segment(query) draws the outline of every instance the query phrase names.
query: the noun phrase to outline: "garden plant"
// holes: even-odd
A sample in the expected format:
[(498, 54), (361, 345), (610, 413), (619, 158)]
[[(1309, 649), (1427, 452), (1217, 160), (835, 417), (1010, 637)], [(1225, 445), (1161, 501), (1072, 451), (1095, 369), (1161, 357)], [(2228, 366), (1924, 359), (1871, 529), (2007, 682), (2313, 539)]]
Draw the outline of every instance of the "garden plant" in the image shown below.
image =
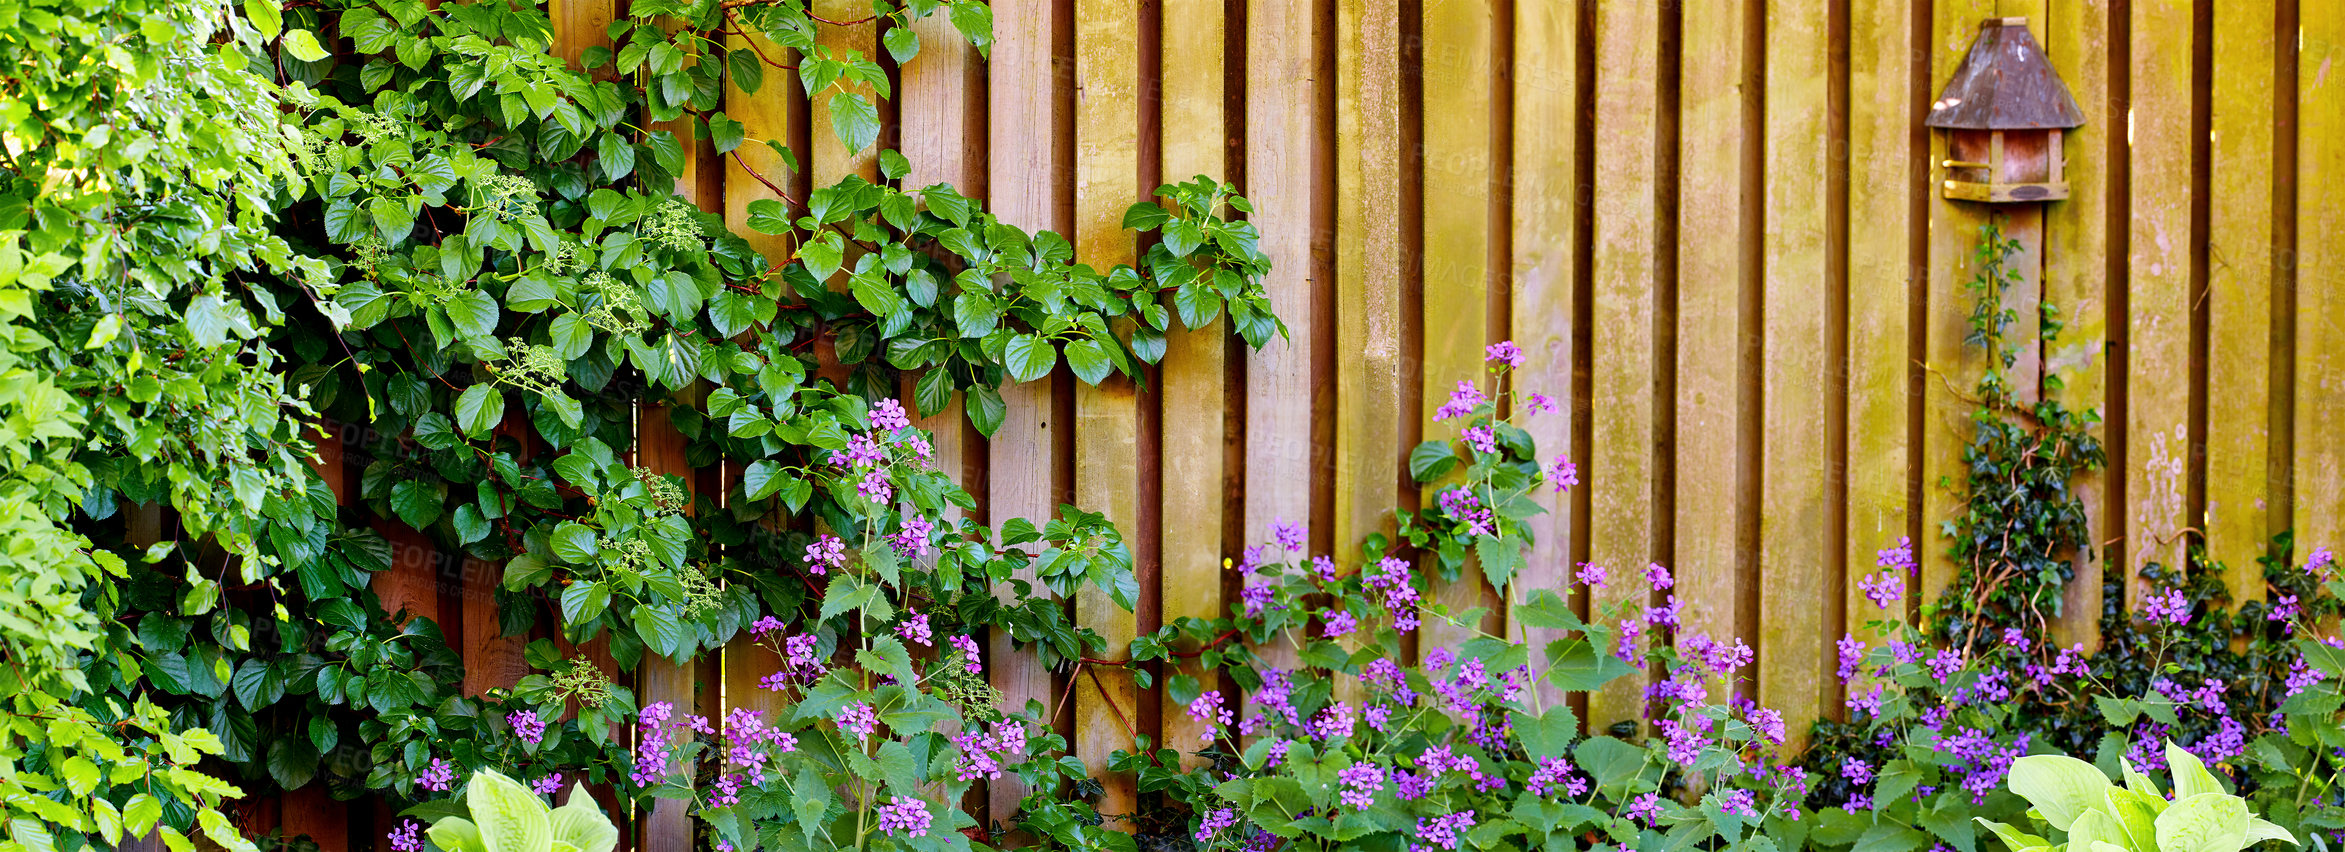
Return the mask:
[[(1093, 268), (1062, 235), (1011, 226), (950, 185), (909, 186), (912, 163), (879, 143), (890, 68), (921, 61), (913, 29), (886, 27), (886, 60), (832, 44), (808, 2), (634, 2), (573, 62), (555, 50), (549, 10), (529, 0), (123, 0), (108, 5), (26, 0), (1, 17), (0, 252), (0, 767), (0, 851), (111, 848), (151, 835), (171, 850), (259, 848), (230, 818), (234, 799), (291, 790), (394, 803), (384, 845), (402, 852), (611, 852), (631, 817), (681, 808), (703, 849), (1588, 849), (1891, 852), (2080, 846), (2083, 852), (2233, 852), (2261, 842), (2327, 848), (2345, 831), (2345, 644), (2335, 637), (2345, 584), (2329, 551), (2273, 540), (2258, 597), (2237, 605), (2203, 554), (2137, 571), (2157, 588), (2140, 612), (2107, 594), (2099, 649), (2051, 639), (2066, 584), (2126, 582), (2078, 573), (2095, 546), (2073, 481), (2104, 464), (2094, 414), (2011, 388), (2016, 353), (2062, 330), (2048, 302), (2022, 341), (2006, 298), (2016, 244), (1991, 228), (1981, 241), (1968, 330), (1991, 366), (1962, 397), (1976, 409), (1962, 509), (1930, 541), (1888, 540), (1860, 589), (1876, 610), (1837, 645), (1844, 713), (1803, 732), (1751, 698), (1749, 644), (1682, 625), (1670, 567), (1578, 564), (1562, 589), (1524, 582), (1536, 499), (1579, 484), (1575, 464), (1522, 426), (1557, 411), (1568, 389), (1518, 387), (1521, 348), (1489, 345), (1484, 376), (1455, 386), (1435, 418), (1456, 436), (1390, 449), (1429, 497), (1382, 532), (1320, 554), (1287, 522), (1233, 563), (1237, 601), (1113, 649), (1063, 604), (1085, 594), (1131, 610), (1140, 596), (1131, 544), (1105, 515), (1079, 506), (982, 525), (923, 423), (956, 405), (981, 435), (1003, 427), (1009, 384), (1146, 380), (1176, 331), (1208, 329), (1259, 349), (1286, 334), (1262, 284), (1271, 268), (1247, 199), (1212, 175), (1163, 185), (1122, 218), (1146, 248), (1136, 265)], [(1138, 780), (1137, 809), (1107, 813), (1047, 702), (1013, 703), (993, 687), (984, 636), (1003, 637), (1050, 668), (1119, 665), (1212, 733), (1201, 742), (1141, 742), (1107, 762)], [(513, 687), (470, 691), (450, 636), (387, 589), (401, 529), (501, 574), (491, 606), (497, 636), (530, 637)], [(786, 86), (821, 98), (839, 148), (872, 156), (876, 171), (794, 194), (786, 177), (806, 155), (726, 114), (727, 93)], [(615, 674), (755, 644), (767, 652), (752, 701), (709, 715), (633, 690)], [(730, 223), (676, 192), (691, 157), (722, 157), (769, 191)], [(939, 16), (979, 51), (991, 44), (992, 11), (979, 0), (879, 0), (872, 15), (894, 25)], [(1639, 671), (1651, 685), (1633, 719), (1592, 731), (1574, 707)], [(1433, 601), (1451, 583), (1486, 584), (1519, 630)], [(1963, 573), (1941, 600), (1918, 600), (1917, 553), (1943, 548)], [(986, 825), (962, 806), (978, 783), (1015, 783), (1024, 800)], [(646, 422), (674, 431), (681, 470), (632, 451)], [(316, 467), (329, 442), (354, 472), (345, 498)], [(1466, 641), (1422, 642), (1430, 624)]]

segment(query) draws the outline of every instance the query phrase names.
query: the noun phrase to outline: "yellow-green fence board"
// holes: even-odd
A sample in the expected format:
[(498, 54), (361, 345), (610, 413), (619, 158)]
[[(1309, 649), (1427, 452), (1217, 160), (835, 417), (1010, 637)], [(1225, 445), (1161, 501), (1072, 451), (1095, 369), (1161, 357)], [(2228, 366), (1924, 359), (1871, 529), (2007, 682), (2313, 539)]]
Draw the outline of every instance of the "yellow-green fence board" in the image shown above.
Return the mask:
[(2207, 418), (2205, 527), (2208, 558), (2222, 566), (2235, 603), (2263, 599), (2262, 571), (2257, 562), (2271, 533), (2269, 487), (2270, 423), (2256, 414), (2270, 406), (2273, 93), (2277, 39), (2275, 6), (2269, 2), (2214, 5), (2211, 134), (2207, 291), (2208, 335), (2206, 399), (2212, 407)]

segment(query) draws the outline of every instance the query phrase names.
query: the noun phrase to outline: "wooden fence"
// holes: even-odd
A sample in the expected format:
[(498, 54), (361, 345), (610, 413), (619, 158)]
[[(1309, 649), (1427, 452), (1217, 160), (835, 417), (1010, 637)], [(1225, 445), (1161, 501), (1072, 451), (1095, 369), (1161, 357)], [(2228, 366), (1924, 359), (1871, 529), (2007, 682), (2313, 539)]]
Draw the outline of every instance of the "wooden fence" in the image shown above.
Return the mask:
[[(1092, 264), (1132, 261), (1136, 248), (1119, 215), (1161, 181), (1204, 173), (1239, 183), (1277, 266), (1268, 287), (1293, 336), (1256, 353), (1214, 330), (1178, 335), (1148, 383), (1084, 387), (1065, 376), (1007, 389), (1007, 422), (991, 441), (960, 425), (957, 408), (929, 421), (945, 460), (980, 499), (980, 520), (1046, 516), (1061, 501), (1108, 512), (1135, 546), (1143, 592), (1136, 615), (1089, 597), (1073, 602), (1081, 620), (1117, 642), (1181, 616), (1219, 612), (1231, 582), (1221, 564), (1280, 520), (1308, 523), (1313, 549), (1338, 554), (1420, 500), (1400, 464), (1407, 447), (1451, 429), (1430, 419), (1450, 386), (1479, 372), (1484, 344), (1511, 338), (1529, 354), (1516, 383), (1572, 403), (1529, 424), (1543, 451), (1576, 458), (1583, 485), (1552, 501), (1523, 583), (1554, 588), (1582, 560), (1629, 571), (1655, 561), (1677, 570), (1687, 635), (1742, 636), (1758, 650), (1746, 691), (1800, 723), (1840, 707), (1831, 643), (1862, 617), (1853, 580), (1902, 535), (1924, 553), (1927, 590), (1950, 580), (1937, 525), (1953, 515), (1969, 406), (1957, 398), (1983, 362), (1961, 344), (1973, 243), (1991, 219), (2022, 241), (2020, 301), (2057, 303), (2068, 329), (2021, 359), (2022, 384), (2101, 411), (2110, 467), (2080, 483), (2102, 549), (2085, 571), (2173, 560), (2185, 539), (2202, 539), (2245, 598), (2257, 596), (2255, 556), (2282, 529), (2311, 544), (2345, 545), (2345, 275), (2345, 66), (2345, 4), (2291, 0), (1222, 0), (994, 0), (997, 40), (985, 58), (935, 21), (921, 23), (923, 52), (900, 68), (882, 139), (914, 164), (907, 186), (950, 181), (1016, 224), (1064, 232)], [(1986, 17), (2023, 15), (2087, 115), (2067, 139), (2069, 200), (1995, 208), (1944, 201), (1933, 188), (1944, 145), (1920, 120)], [(1095, 767), (1136, 731), (1185, 748), (1197, 742), (1184, 714), (1113, 668), (1049, 672), (995, 640), (1000, 685), (1014, 701), (1075, 696), (1063, 724)], [(494, 635), (493, 566), (442, 557), (420, 536), (389, 528), (404, 558), (380, 586), (387, 602), (442, 619), (484, 689), (519, 676), (518, 641)], [(789, 140), (807, 156), (792, 193), (855, 173), (877, 178), (874, 157), (845, 153), (824, 124), (827, 108), (772, 87), (725, 105), (754, 135)], [(643, 694), (709, 710), (755, 699), (759, 658), (745, 651), (694, 669), (653, 662), (631, 676)], [(328, 849), (379, 846), (386, 814), (347, 813), (305, 790), (266, 808)], [(704, 150), (678, 191), (739, 224), (767, 188)], [(555, 0), (567, 55), (600, 38), (613, 0)], [(645, 411), (638, 460), (687, 474), (661, 411)], [(682, 813), (668, 806), (637, 819), (643, 849), (688, 849)], [(2091, 643), (2101, 584), (2070, 587), (2062, 637)], [(873, 24), (823, 29), (825, 41), (879, 56)], [(1630, 712), (1628, 689), (1595, 697), (1588, 720), (1598, 727)], [(1130, 810), (1130, 782), (1110, 779), (1102, 811)], [(868, 3), (818, 0), (827, 18), (862, 18)], [(1018, 791), (997, 785), (981, 818), (1005, 816)], [(1453, 604), (1491, 597), (1470, 585), (1439, 592)], [(693, 481), (720, 488), (727, 471), (699, 471)]]

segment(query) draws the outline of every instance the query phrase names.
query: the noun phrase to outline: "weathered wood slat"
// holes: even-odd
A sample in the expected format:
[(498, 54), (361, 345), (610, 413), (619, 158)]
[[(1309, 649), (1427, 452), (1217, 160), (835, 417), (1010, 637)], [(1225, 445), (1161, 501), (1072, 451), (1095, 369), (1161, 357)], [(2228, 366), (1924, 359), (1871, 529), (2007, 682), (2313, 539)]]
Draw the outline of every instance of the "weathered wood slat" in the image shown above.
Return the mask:
[[(1928, 277), (1924, 360), (1929, 374), (1923, 383), (1922, 468), (1922, 536), (1912, 544), (1920, 567), (1920, 602), (1934, 602), (1955, 576), (1956, 566), (1945, 554), (1950, 541), (1938, 531), (1937, 523), (1960, 513), (1964, 494), (1962, 452), (1975, 435), (1970, 398), (1985, 366), (1985, 356), (1964, 343), (1972, 295), (1967, 286), (1977, 271), (1973, 256), (1990, 213), (1988, 205), (1946, 200), (1940, 187), (1947, 171), (1938, 164), (1948, 158), (1946, 132), (1930, 132), (1929, 236)], [(1994, 0), (1949, 0), (1935, 4), (1931, 31), (1929, 96), (1935, 98), (1976, 37), (1980, 20), (1998, 15)]]
[(1875, 570), (1875, 553), (1907, 535), (1913, 510), (1908, 493), (1914, 449), (1908, 444), (1909, 376), (1913, 361), (1909, 337), (1912, 286), (1923, 271), (1914, 269), (1911, 233), (1904, 225), (1912, 214), (1917, 186), (1912, 148), (1916, 106), (1912, 101), (1912, 51), (1927, 48), (1912, 43), (1914, 4), (1900, 0), (1858, 0), (1851, 7), (1850, 30), (1848, 307), (1848, 459), (1844, 595), (1847, 630), (1870, 641), (1880, 638), (1865, 626), (1883, 614), (1860, 593), (1858, 578)]
[[(1653, 288), (1655, 247), (1650, 225), (1656, 212), (1654, 144), (1658, 108), (1660, 9), (1648, 4), (1599, 4), (1595, 16), (1595, 66), (1602, 70), (1595, 86), (1594, 295), (1588, 332), (1594, 339), (1592, 373), (1592, 457), (1582, 468), (1581, 477), (1591, 491), (1590, 554), (1593, 563), (1611, 568), (1618, 579), (1591, 599), (1592, 608), (1644, 597), (1646, 587), (1634, 577), (1652, 553), (1655, 467), (1654, 312)], [(1645, 678), (1634, 675), (1620, 678), (1590, 700), (1587, 728), (1597, 731), (1619, 720), (1640, 718)]]
[[(1064, 228), (1057, 211), (1057, 182), (1063, 166), (1057, 158), (1057, 137), (1068, 127), (1055, 102), (1056, 74), (1052, 66), (1053, 12), (1050, 0), (1008, 0), (994, 3), (995, 25), (988, 72), (990, 208), (1007, 223), (1028, 229)], [(1064, 428), (1055, 415), (1050, 381), (1009, 384), (1000, 389), (1007, 413), (988, 445), (988, 521), (996, 526), (1011, 518), (1045, 519), (1054, 512), (1059, 492), (1054, 479), (1054, 430)], [(1055, 706), (1050, 673), (1035, 654), (1017, 648), (1006, 633), (992, 636), (988, 653), (993, 682), (1008, 707), (1023, 707), (1031, 700)], [(989, 784), (990, 818), (1007, 823), (1026, 789), (1007, 778)], [(1020, 579), (1035, 581), (1029, 570)]]
[[(1460, 382), (1472, 382), (1487, 390), (1492, 386), (1483, 358), (1488, 326), (1490, 217), (1492, 60), (1491, 4), (1485, 0), (1454, 0), (1425, 6), (1424, 114), (1436, 118), (1425, 125), (1425, 185), (1440, 188), (1424, 212), (1423, 392), (1423, 435), (1432, 440), (1453, 440), (1466, 419), (1435, 422), (1433, 416)], [(1473, 565), (1468, 566), (1458, 582), (1439, 584), (1430, 598), (1457, 613), (1480, 607), (1494, 611), (1481, 625), (1426, 619), (1422, 638), (1428, 646), (1456, 647), (1482, 630), (1496, 628), (1496, 598)], [(1455, 477), (1426, 486), (1421, 505), (1435, 506), (1438, 493), (1460, 486), (1461, 479)]]
[(1742, 623), (1740, 606), (1754, 591), (1756, 554), (1739, 538), (1743, 519), (1758, 508), (1741, 505), (1744, 481), (1756, 474), (1761, 459), (1741, 456), (1742, 418), (1752, 402), (1740, 378), (1750, 339), (1741, 314), (1745, 287), (1757, 287), (1760, 269), (1746, 264), (1742, 241), (1745, 200), (1745, 100), (1754, 94), (1745, 61), (1745, 16), (1739, 4), (1723, 4), (1712, 12), (1682, 18), (1683, 59), (1680, 80), (1679, 196), (1678, 233), (1690, 236), (1677, 247), (1678, 297), (1677, 301), (1675, 502), (1673, 511), (1675, 591), (1682, 603), (1679, 639), (1758, 640), (1756, 625)]
[(1825, 567), (1838, 545), (1840, 530), (1827, 530), (1827, 393), (1827, 316), (1826, 201), (1827, 169), (1833, 167), (1826, 140), (1828, 48), (1826, 9), (1814, 3), (1774, 0), (1767, 4), (1764, 275), (1762, 497), (1760, 533), (1760, 582), (1759, 701), (1783, 714), (1793, 746), (1804, 745), (1809, 724), (1824, 713), (1833, 637), (1826, 636)]
[(2298, 88), (2298, 239), (2294, 451), (2294, 523), (2299, 559), (2318, 546), (2345, 552), (2345, 428), (2339, 427), (2339, 411), (2345, 411), (2345, 248), (2334, 236), (2345, 233), (2345, 211), (2335, 201), (2345, 190), (2345, 5), (2309, 2), (2299, 6), (2301, 30)]
[(2192, 6), (2182, 0), (2141, 0), (2131, 6), (2131, 185), (2128, 272), (2126, 446), (2123, 460), (2111, 459), (2126, 480), (2123, 528), (2128, 609), (2137, 609), (2148, 589), (2134, 573), (2153, 561), (2174, 569), (2184, 568), (2185, 529), (2198, 525), (2187, 513), (2188, 468), (2193, 451), (2189, 429), (2191, 398), (2191, 243), (2205, 235), (2196, 232), (2190, 215)]
[[(1122, 213), (1149, 190), (1138, 185), (1139, 108), (1137, 7), (1126, 0), (1082, 0), (1076, 7), (1076, 217), (1072, 236), (1078, 261), (1100, 270), (1137, 261), (1133, 235), (1121, 227)], [(1097, 386), (1076, 384), (1076, 495), (1080, 506), (1105, 514), (1128, 537), (1137, 536), (1139, 408), (1135, 382), (1112, 375)], [(1138, 718), (1137, 691), (1127, 668), (1093, 665), (1078, 673), (1075, 689), (1076, 753), (1104, 785), (1098, 806), (1102, 813), (1128, 813), (1137, 801), (1133, 777), (1107, 771), (1112, 752), (1133, 750)], [(1105, 659), (1124, 660), (1137, 628), (1135, 613), (1117, 605), (1105, 591), (1088, 587), (1076, 595), (1077, 622), (1096, 631), (1108, 642)]]
[[(1230, 545), (1222, 540), (1224, 515), (1225, 365), (1227, 322), (1218, 322), (1197, 330), (1182, 330), (1175, 321), (1159, 376), (1163, 410), (1161, 440), (1161, 616), (1166, 625), (1185, 617), (1210, 619), (1225, 614), (1222, 560)], [(1227, 177), (1226, 119), (1224, 109), (1225, 24), (1221, 0), (1166, 0), (1162, 13), (1162, 126), (1160, 154), (1165, 182), (1177, 182), (1203, 173), (1221, 180)], [(1183, 751), (1183, 766), (1192, 767), (1208, 762), (1194, 754), (1209, 742), (1212, 730), (1167, 700), (1162, 713), (1163, 745)], [(1170, 671), (1204, 679), (1203, 689), (1215, 689), (1214, 674), (1194, 662)]]
[[(2044, 275), (2044, 297), (2059, 310), (2065, 326), (2043, 355), (2047, 376), (2057, 376), (2061, 386), (2048, 392), (2073, 412), (2107, 411), (2110, 364), (2107, 358), (2110, 181), (2108, 154), (2122, 138), (2124, 117), (2112, 111), (2109, 84), (2110, 9), (2105, 1), (2054, 3), (2039, 31), (2049, 59), (2085, 113), (2086, 124), (2065, 133), (2065, 172), (2071, 187), (2069, 199), (2048, 206), (2045, 225), (2047, 258)], [(2102, 609), (2103, 542), (2114, 527), (2116, 507), (2108, 505), (2108, 473), (2094, 472), (2079, 477), (2072, 486), (2086, 506), (2092, 551), (2075, 555), (2076, 578), (2064, 590), (2061, 617), (2052, 623), (2052, 634), (2063, 647), (2099, 648), (2099, 619)], [(2108, 426), (2094, 426), (2091, 433), (2106, 444)]]
[[(971, 132), (975, 119), (982, 116), (981, 90), (976, 88), (981, 65), (976, 51), (941, 12), (917, 21), (911, 26), (921, 45), (919, 54), (900, 69), (901, 149), (911, 168), (902, 181), (902, 189), (912, 192), (941, 182), (966, 194), (975, 190), (970, 184), (982, 162), (981, 141)], [(975, 481), (981, 459), (969, 440), (963, 401), (957, 394), (944, 408), (933, 415), (914, 417), (914, 425), (932, 433), (935, 466), (969, 488)], [(914, 376), (906, 375), (903, 396), (907, 409), (918, 413), (909, 388)], [(949, 514), (957, 519), (960, 510), (950, 509)]]
[[(1576, 292), (1575, 247), (1579, 237), (1576, 195), (1577, 134), (1568, 129), (1576, 120), (1579, 2), (1515, 3), (1513, 91), (1511, 314), (1512, 338), (1524, 352), (1524, 365), (1513, 372), (1517, 422), (1532, 435), (1544, 464), (1569, 454), (1580, 414), (1572, 410)], [(1548, 511), (1526, 522), (1535, 542), (1510, 594), (1510, 602), (1523, 600), (1534, 589), (1568, 589), (1574, 530), (1571, 494), (1548, 487), (1531, 496)], [(1544, 664), (1546, 644), (1562, 636), (1561, 631), (1529, 628), (1510, 619), (1508, 637), (1526, 642), (1533, 650), (1535, 669)], [(1533, 413), (1527, 408), (1530, 391), (1556, 401), (1552, 411)], [(1563, 697), (1550, 684), (1541, 683), (1542, 700), (1550, 706)], [(1397, 237), (1387, 241), (1388, 251), (1398, 246)]]
[(2259, 559), (2270, 537), (2286, 521), (2272, 517), (2269, 475), (2271, 422), (2257, 414), (2271, 407), (2271, 333), (2274, 52), (2283, 35), (2276, 31), (2276, 10), (2271, 2), (2214, 5), (2212, 71), (2209, 239), (2206, 302), (2209, 325), (2205, 397), (2212, 408), (2206, 418), (2206, 539), (2208, 559), (2222, 566), (2235, 604), (2265, 597)]

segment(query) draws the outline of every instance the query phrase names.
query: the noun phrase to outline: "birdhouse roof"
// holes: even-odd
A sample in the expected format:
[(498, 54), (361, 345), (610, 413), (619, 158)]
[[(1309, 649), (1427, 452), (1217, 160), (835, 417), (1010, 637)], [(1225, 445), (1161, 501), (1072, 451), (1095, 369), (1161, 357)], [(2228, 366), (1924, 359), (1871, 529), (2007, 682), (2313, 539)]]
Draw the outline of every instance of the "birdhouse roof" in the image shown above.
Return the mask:
[(1966, 129), (2067, 129), (2085, 123), (2082, 111), (2021, 18), (1994, 18), (1983, 22), (1976, 40), (1924, 121), (1930, 127)]

